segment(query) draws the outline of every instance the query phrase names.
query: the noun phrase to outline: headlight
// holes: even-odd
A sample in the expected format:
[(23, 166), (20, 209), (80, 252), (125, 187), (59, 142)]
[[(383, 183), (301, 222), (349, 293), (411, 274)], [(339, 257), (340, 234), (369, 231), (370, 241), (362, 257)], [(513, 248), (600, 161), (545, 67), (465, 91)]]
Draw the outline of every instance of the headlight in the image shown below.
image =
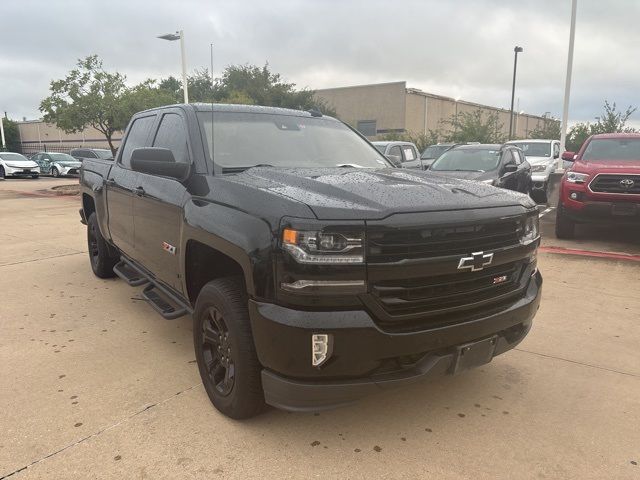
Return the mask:
[(528, 216), (525, 222), (523, 232), (521, 239), (521, 243), (526, 245), (537, 239), (539, 235), (539, 217), (536, 213), (535, 215)]
[(303, 231), (285, 228), (282, 233), (282, 246), (298, 263), (309, 264), (364, 264), (363, 245), (363, 238), (361, 234), (356, 236), (342, 233), (319, 231)]
[(583, 183), (587, 180), (589, 176), (588, 174), (580, 173), (570, 171), (566, 173), (566, 178), (567, 182), (572, 183), (582, 184)]
[(531, 168), (531, 172), (543, 172), (547, 169), (548, 165), (543, 164), (539, 164), (537, 165), (533, 165)]

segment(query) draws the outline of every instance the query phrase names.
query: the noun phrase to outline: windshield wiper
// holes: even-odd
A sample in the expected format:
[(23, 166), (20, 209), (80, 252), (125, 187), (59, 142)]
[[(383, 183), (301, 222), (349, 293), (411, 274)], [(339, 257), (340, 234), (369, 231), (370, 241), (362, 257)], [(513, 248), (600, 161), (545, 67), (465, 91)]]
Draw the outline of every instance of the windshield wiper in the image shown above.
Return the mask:
[(467, 171), (476, 172), (485, 173), (485, 170), (477, 169), (456, 169), (452, 171)]
[(222, 169), (222, 173), (240, 173), (252, 168), (261, 167), (272, 167), (276, 168), (273, 165), (269, 164), (255, 164), (257, 165), (245, 166), (223, 167)]

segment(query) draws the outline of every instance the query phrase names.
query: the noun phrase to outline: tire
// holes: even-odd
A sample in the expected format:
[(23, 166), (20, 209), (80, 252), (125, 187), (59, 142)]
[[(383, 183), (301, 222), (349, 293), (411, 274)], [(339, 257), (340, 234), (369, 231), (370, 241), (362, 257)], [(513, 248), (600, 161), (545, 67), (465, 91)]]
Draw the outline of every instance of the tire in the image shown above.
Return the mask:
[(34, 179), (38, 179), (39, 177), (39, 176), (37, 173), (36, 175), (32, 175), (31, 178)]
[(195, 354), (201, 378), (208, 396), (215, 407), (223, 414), (234, 419), (243, 419), (252, 417), (260, 413), (264, 407), (264, 395), (261, 382), (261, 366), (257, 358), (250, 323), (245, 285), (242, 277), (228, 277), (214, 280), (206, 284), (199, 293), (193, 315), (193, 327)]
[(0, 165), (0, 177), (1, 179), (5, 179), (6, 175), (5, 177), (5, 172), (4, 167)]
[(55, 167), (54, 166), (51, 170), (51, 175), (55, 178), (61, 177), (60, 176), (60, 174), (57, 168)]
[(115, 276), (113, 268), (119, 260), (118, 256), (108, 244), (102, 236), (98, 225), (96, 213), (92, 212), (87, 221), (87, 235), (88, 249), (91, 266), (94, 274), (100, 278), (111, 278)]
[(573, 239), (575, 235), (575, 222), (565, 216), (563, 212), (563, 208), (561, 203), (559, 203), (557, 208), (556, 217), (556, 222), (555, 229), (556, 237), (560, 239)]

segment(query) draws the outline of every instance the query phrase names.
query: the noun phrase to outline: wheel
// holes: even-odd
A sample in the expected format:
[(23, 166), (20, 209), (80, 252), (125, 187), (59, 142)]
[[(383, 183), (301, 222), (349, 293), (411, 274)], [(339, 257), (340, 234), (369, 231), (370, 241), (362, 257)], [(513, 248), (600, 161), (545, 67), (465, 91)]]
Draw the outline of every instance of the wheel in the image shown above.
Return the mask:
[(57, 168), (55, 167), (54, 166), (51, 170), (51, 175), (56, 178), (57, 178), (61, 175), (60, 174)]
[(0, 177), (1, 179), (5, 179), (5, 172), (4, 167), (0, 165)]
[(92, 212), (87, 221), (87, 231), (88, 249), (91, 266), (94, 274), (100, 278), (110, 278), (116, 276), (112, 269), (119, 260), (117, 253), (110, 247), (102, 236), (98, 225), (96, 213)]
[(258, 361), (250, 325), (245, 285), (241, 277), (228, 277), (211, 281), (204, 286), (198, 295), (193, 316), (194, 345), (199, 372), (206, 391), (213, 405), (222, 413), (231, 418), (238, 419), (248, 418), (259, 414), (264, 406), (264, 395), (261, 383), (261, 367)]
[(556, 215), (556, 222), (555, 229), (556, 237), (560, 239), (573, 239), (575, 235), (575, 222), (565, 216), (563, 212), (563, 208), (561, 203), (559, 203), (557, 208)]
[(39, 177), (39, 176), (37, 173), (36, 175), (32, 175), (31, 178), (34, 179), (40, 178)]

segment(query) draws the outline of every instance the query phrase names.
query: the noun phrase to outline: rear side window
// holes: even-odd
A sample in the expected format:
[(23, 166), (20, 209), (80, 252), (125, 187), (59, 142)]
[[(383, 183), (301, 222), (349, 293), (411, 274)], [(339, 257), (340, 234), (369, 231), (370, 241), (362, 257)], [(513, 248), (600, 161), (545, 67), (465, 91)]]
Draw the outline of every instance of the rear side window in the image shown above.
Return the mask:
[(185, 163), (189, 163), (186, 132), (182, 118), (179, 114), (168, 113), (163, 116), (153, 144), (154, 147), (166, 148), (172, 151), (176, 162)]
[(146, 146), (146, 142), (149, 136), (155, 117), (154, 115), (150, 116), (137, 118), (133, 123), (126, 138), (120, 161), (123, 167), (129, 169), (131, 168), (131, 155), (133, 151), (138, 148), (142, 148)]
[(410, 161), (415, 159), (416, 155), (412, 147), (410, 146), (403, 147), (403, 148), (405, 159), (405, 161)]

